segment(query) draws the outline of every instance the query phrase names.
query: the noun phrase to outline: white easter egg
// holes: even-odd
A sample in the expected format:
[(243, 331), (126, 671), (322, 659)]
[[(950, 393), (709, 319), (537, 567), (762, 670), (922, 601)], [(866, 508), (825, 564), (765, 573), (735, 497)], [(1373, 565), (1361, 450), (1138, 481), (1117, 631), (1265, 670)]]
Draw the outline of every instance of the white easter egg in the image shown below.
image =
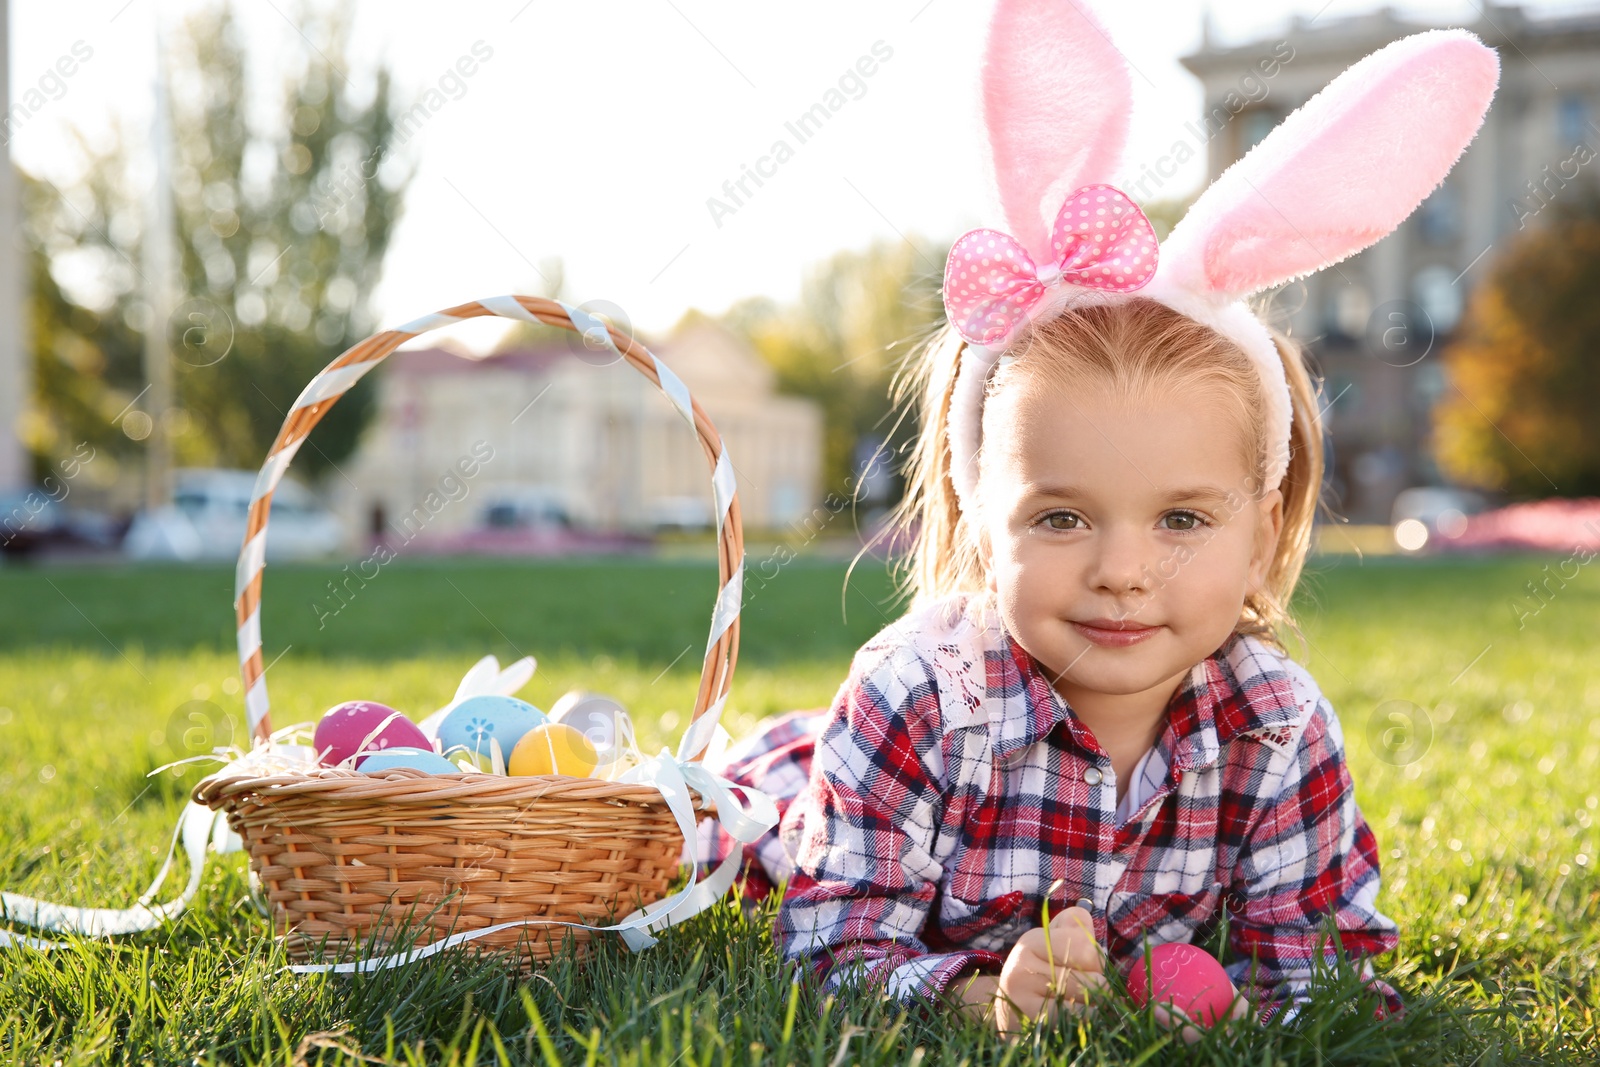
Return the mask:
[(551, 721), (575, 727), (595, 748), (602, 767), (616, 761), (628, 750), (628, 741), (633, 735), (630, 718), (621, 704), (613, 698), (594, 692), (575, 690), (564, 695), (551, 709)]

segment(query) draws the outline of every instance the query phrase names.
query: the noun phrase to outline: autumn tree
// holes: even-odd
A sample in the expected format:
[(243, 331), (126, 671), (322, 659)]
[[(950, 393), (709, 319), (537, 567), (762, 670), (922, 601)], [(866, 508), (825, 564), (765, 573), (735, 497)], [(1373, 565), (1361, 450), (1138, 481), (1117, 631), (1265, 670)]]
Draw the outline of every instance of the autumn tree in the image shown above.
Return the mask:
[(1514, 237), (1495, 260), (1491, 272), (1473, 296), (1457, 337), (1444, 354), (1446, 370), (1458, 388), (1447, 391), (1435, 411), (1433, 431), (1440, 468), (1461, 482), (1520, 496), (1600, 496), (1600, 434), (1595, 431), (1596, 411), (1600, 411), (1600, 237), (1600, 189), (1570, 190), (1568, 198), (1545, 209), (1553, 215)]

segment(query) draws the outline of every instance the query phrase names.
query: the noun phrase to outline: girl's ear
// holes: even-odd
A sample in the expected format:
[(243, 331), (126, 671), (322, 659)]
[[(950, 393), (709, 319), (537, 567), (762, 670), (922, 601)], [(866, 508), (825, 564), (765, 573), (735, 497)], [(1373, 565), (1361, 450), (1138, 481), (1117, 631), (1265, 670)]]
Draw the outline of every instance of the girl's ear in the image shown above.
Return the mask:
[(1282, 530), (1283, 520), (1283, 495), (1281, 489), (1275, 488), (1258, 502), (1259, 518), (1249, 573), (1249, 589), (1253, 592), (1262, 588), (1270, 571)]
[(1369, 246), (1396, 228), (1444, 178), (1479, 129), (1500, 76), (1497, 54), (1464, 29), (1429, 30), (1397, 41), (1357, 62), (1286, 119), (1203, 193), (1160, 249), (1159, 271), (1193, 292), (1210, 293), (1230, 302), (1332, 265)]
[(1083, 185), (1110, 181), (1116, 174), (1130, 123), (1131, 81), (1127, 63), (1096, 18), (1073, 0), (998, 0), (991, 21), (982, 77), (984, 116), (991, 148), (993, 172), (1010, 233), (1037, 263), (1051, 262), (1050, 232), (1060, 207), (1068, 195)]

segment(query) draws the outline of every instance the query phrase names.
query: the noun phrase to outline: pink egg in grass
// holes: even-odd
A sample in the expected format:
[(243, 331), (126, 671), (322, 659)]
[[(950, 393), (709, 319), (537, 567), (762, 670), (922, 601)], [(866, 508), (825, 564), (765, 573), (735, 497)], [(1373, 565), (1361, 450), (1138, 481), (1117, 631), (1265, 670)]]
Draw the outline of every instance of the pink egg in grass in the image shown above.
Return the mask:
[(1136, 960), (1127, 977), (1128, 993), (1136, 1005), (1143, 1007), (1150, 1001), (1179, 1009), (1193, 1022), (1207, 1028), (1230, 1014), (1235, 994), (1229, 977), (1219, 962), (1205, 950), (1187, 943), (1167, 943), (1150, 948), (1148, 972), (1143, 954)]
[(323, 765), (334, 766), (342, 763), (358, 751), (369, 752), (398, 747), (407, 747), (432, 750), (432, 744), (414, 723), (391, 707), (371, 701), (349, 701), (337, 705), (325, 712), (315, 729), (313, 745)]

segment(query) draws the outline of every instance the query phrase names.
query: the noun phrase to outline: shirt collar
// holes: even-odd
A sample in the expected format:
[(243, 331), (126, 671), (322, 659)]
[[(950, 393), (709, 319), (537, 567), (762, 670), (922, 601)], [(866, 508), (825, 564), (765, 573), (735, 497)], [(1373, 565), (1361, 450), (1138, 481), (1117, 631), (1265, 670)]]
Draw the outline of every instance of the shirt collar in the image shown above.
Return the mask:
[[(1218, 760), (1222, 745), (1241, 735), (1261, 731), (1276, 740), (1303, 715), (1294, 698), (1289, 676), (1274, 653), (1258, 640), (1232, 633), (1214, 653), (1194, 666), (1168, 704), (1169, 728), (1163, 731), (1161, 744), (1171, 746), (1170, 766), (1176, 771), (1204, 768)], [(992, 729), (994, 754), (1003, 758), (1044, 738), (1060, 723), (1080, 748), (1095, 755), (1106, 755), (1094, 737), (1053, 687), (1043, 666), (1001, 626), (1001, 653), (990, 661), (989, 693), (999, 695), (998, 732)]]

